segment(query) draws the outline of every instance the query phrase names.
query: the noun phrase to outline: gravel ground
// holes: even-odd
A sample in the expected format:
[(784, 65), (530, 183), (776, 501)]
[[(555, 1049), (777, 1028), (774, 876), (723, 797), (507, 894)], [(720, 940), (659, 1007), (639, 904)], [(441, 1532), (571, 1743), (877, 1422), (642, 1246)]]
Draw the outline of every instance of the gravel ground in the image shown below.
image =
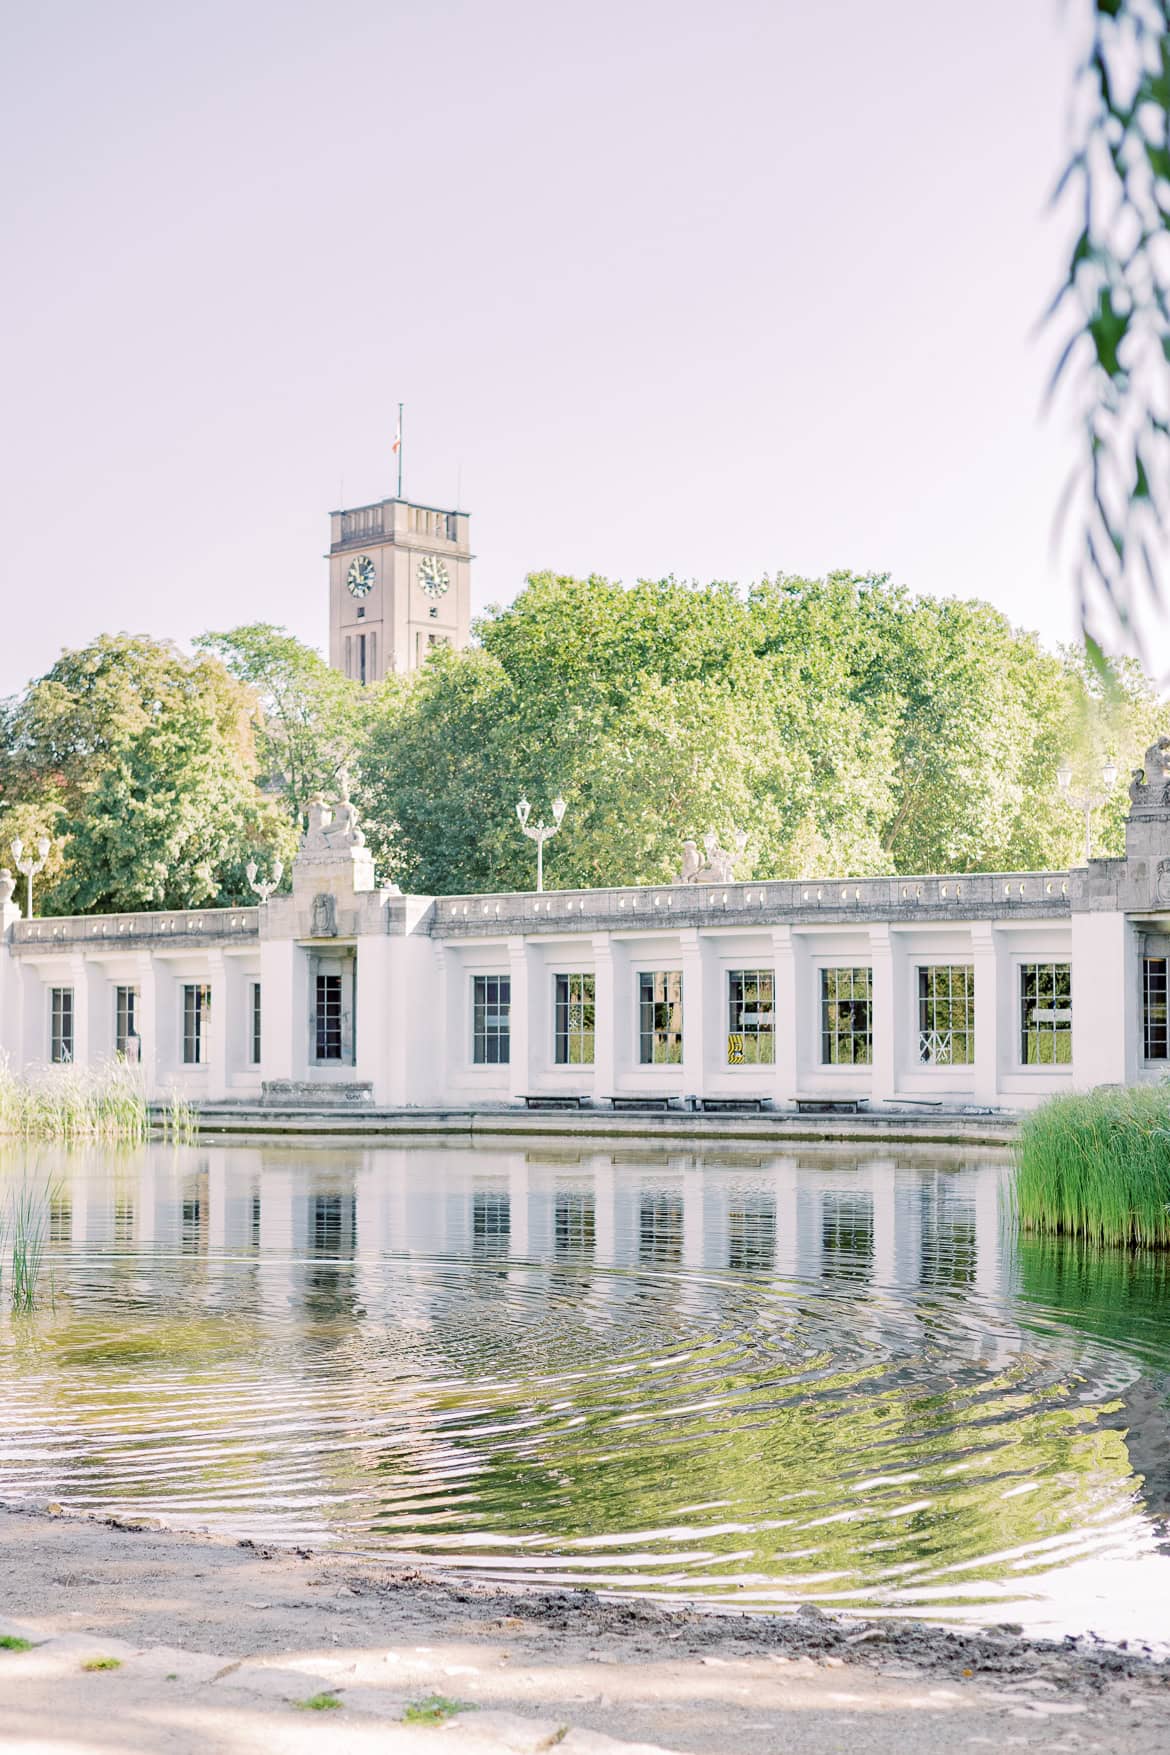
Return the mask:
[[(575, 1592), (525, 1594), (399, 1571), (342, 1554), (277, 1551), (167, 1531), (152, 1523), (80, 1518), (15, 1506), (0, 1510), (0, 1634), (29, 1639), (31, 1651), (0, 1650), (0, 1749), (104, 1755), (133, 1750), (192, 1752), (403, 1751), (435, 1746), (490, 1750), (733, 1752), (737, 1755), (921, 1755), (955, 1748), (1163, 1755), (1170, 1751), (1170, 1667), (1142, 1650), (1024, 1640), (1013, 1628), (961, 1635), (916, 1623), (848, 1621), (809, 1610), (784, 1618), (673, 1610)], [(405, 1723), (411, 1707), (435, 1695), (465, 1706), (435, 1729)], [(342, 1704), (315, 1712), (296, 1705), (324, 1692)], [(86, 1670), (86, 1661), (117, 1658), (117, 1668)]]

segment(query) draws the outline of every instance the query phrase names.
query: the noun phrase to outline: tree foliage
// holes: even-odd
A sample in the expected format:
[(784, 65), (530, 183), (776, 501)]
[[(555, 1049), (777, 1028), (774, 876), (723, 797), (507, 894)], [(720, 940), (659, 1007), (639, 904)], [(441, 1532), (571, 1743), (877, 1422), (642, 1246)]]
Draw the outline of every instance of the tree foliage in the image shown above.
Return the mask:
[(376, 695), (330, 667), (318, 652), (273, 624), (253, 623), (223, 633), (208, 633), (196, 642), (196, 649), (219, 657), (229, 673), (254, 692), (260, 707), (255, 752), (265, 788), (281, 798), (293, 824), (302, 824), (312, 797), (336, 790), (341, 772), (355, 761)]
[(1170, 100), (1170, 0), (1088, 0), (1092, 23), (1074, 94), (1074, 145), (1056, 196), (1077, 204), (1078, 223), (1066, 278), (1052, 309), (1067, 331), (1053, 382), (1071, 379), (1083, 436), (1080, 457), (1068, 490), (1081, 540), (1077, 568), (1082, 618), (1090, 653), (1100, 666), (1101, 641), (1139, 640), (1142, 607), (1164, 607), (1164, 584), (1160, 572), (1170, 505)]
[[(403, 887), (430, 894), (533, 885), (534, 849), (518, 832), (514, 804), (525, 792), (539, 817), (559, 790), (570, 806), (561, 832), (547, 850), (546, 881), (561, 887), (665, 881), (677, 868), (681, 841), (713, 829), (727, 845), (737, 827), (751, 836), (741, 875), (798, 876), (1025, 869), (1066, 864), (1076, 853), (1078, 824), (1057, 791), (1054, 773), (1065, 756), (1104, 742), (1122, 767), (1134, 764), (1155, 731), (1153, 695), (1136, 669), (1121, 672), (1109, 697), (1081, 655), (1053, 656), (986, 604), (916, 599), (882, 578), (766, 579), (745, 595), (722, 583), (702, 588), (670, 580), (621, 585), (541, 574), (510, 605), (478, 622), (479, 649), (435, 657), (412, 686), (388, 695), (371, 724), (360, 761), (361, 793), (383, 861)], [(1125, 801), (1120, 793), (1111, 820), (1115, 840)]]
[(250, 896), (243, 868), (256, 850), (292, 851), (287, 827), (256, 789), (255, 697), (210, 656), (188, 658), (167, 642), (119, 634), (102, 637), (83, 649), (68, 652), (6, 712), (0, 769), (9, 806), (41, 813), (60, 840), (58, 869), (48, 868), (40, 895), (46, 913), (108, 911), (230, 903)]

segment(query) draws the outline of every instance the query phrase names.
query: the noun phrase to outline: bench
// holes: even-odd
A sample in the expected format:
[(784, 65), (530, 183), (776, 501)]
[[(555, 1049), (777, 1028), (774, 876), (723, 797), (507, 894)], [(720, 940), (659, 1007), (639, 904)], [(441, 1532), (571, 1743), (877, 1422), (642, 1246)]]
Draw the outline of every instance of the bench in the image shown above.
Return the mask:
[(588, 1106), (592, 1100), (586, 1094), (568, 1093), (537, 1093), (524, 1095), (522, 1099), (528, 1109), (581, 1109)]
[(795, 1097), (791, 1100), (799, 1113), (857, 1113), (866, 1108), (869, 1102), (869, 1097), (851, 1097), (810, 1096), (806, 1097)]
[(893, 1103), (900, 1107), (924, 1108), (937, 1109), (942, 1107), (942, 1099), (919, 1096), (911, 1096), (899, 1095), (892, 1099)]
[(665, 1111), (678, 1107), (686, 1107), (686, 1100), (667, 1095), (614, 1095), (607, 1098), (614, 1111)]
[(739, 1095), (727, 1096), (701, 1097), (696, 1099), (698, 1106), (705, 1113), (727, 1113), (742, 1112), (761, 1113), (766, 1108), (771, 1108), (771, 1099), (760, 1096)]

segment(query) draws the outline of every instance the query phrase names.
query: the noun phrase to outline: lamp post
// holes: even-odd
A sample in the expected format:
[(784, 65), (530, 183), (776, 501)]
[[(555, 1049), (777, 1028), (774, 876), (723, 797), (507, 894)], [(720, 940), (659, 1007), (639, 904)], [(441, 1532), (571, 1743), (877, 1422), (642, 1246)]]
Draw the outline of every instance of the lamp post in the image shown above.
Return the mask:
[(246, 873), (250, 888), (258, 895), (262, 904), (266, 904), (270, 897), (278, 888), (283, 875), (283, 863), (279, 858), (273, 861), (271, 880), (257, 880), (258, 867), (255, 861), (250, 861), (246, 868)]
[(31, 852), (24, 858), (24, 843), (20, 837), (15, 837), (11, 844), (11, 849), (18, 871), (25, 876), (27, 885), (27, 917), (31, 920), (33, 916), (33, 878), (43, 870), (51, 844), (50, 839), (42, 835), (37, 840), (35, 849), (40, 858), (34, 858)]
[(517, 814), (522, 832), (537, 844), (537, 893), (543, 892), (543, 844), (559, 831), (566, 809), (565, 801), (559, 795), (552, 803), (553, 824), (549, 825), (542, 823), (530, 825), (529, 820), (531, 807), (527, 799), (522, 797), (516, 807)]
[(1086, 864), (1092, 857), (1092, 816), (1094, 811), (1105, 803), (1118, 777), (1118, 768), (1110, 757), (1103, 763), (1101, 773), (1103, 790), (1099, 791), (1088, 788), (1073, 789), (1073, 771), (1066, 759), (1057, 771), (1057, 778), (1061, 793), (1066, 803), (1083, 814), (1085, 835), (1085, 856)]

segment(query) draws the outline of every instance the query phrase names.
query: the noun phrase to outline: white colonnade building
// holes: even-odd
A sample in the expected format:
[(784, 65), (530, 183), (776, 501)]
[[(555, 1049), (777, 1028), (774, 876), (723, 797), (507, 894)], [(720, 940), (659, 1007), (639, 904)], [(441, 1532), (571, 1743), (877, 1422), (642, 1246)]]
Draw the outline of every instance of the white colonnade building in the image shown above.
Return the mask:
[(743, 882), (682, 882), (669, 886), (423, 898), (380, 886), (352, 804), (315, 804), (287, 894), (253, 907), (20, 920), (9, 879), (0, 876), (0, 1045), (19, 1072), (60, 1061), (94, 1067), (124, 1052), (141, 1063), (148, 1095), (210, 1102), (295, 1100), (386, 1108), (486, 1108), (536, 1098), (752, 1102), (783, 1111), (799, 1101), (1023, 1110), (1060, 1091), (1160, 1079), (1170, 1072), (1167, 994), (1170, 949), (1170, 740), (1160, 740), (1132, 785), (1125, 854), (1066, 872)]

